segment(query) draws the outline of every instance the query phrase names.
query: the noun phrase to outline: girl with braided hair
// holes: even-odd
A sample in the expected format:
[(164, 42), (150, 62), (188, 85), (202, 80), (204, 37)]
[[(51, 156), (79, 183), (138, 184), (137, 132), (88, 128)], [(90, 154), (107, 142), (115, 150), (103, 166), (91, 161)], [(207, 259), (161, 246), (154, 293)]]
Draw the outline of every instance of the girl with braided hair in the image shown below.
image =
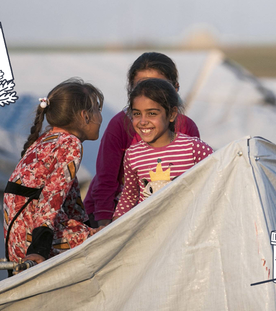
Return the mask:
[[(69, 79), (55, 87), (46, 98), (41, 98), (30, 134), (21, 154), (22, 157), (11, 176), (7, 185), (4, 196), (4, 234), (6, 246), (6, 259), (18, 262), (20, 258), (24, 260), (32, 260), (38, 263), (46, 259), (78, 245), (96, 232), (85, 223), (88, 219), (81, 200), (78, 182), (76, 175), (82, 159), (82, 141), (87, 140), (98, 140), (99, 130), (102, 121), (101, 112), (103, 101), (103, 95), (99, 90), (89, 83), (85, 83), (80, 79)], [(42, 126), (45, 116), (49, 125), (48, 129), (41, 135)]]

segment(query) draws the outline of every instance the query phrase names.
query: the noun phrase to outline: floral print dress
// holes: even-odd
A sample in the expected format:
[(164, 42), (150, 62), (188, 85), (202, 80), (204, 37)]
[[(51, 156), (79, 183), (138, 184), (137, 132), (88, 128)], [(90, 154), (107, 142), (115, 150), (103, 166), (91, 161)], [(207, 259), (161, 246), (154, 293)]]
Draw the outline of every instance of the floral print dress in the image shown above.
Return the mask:
[[(32, 233), (35, 228), (45, 226), (53, 230), (53, 241), (50, 253), (50, 257), (58, 254), (65, 250), (72, 248), (80, 244), (89, 236), (90, 232), (89, 227), (83, 223), (88, 220), (80, 196), (80, 191), (76, 174), (79, 168), (82, 156), (82, 145), (79, 139), (75, 136), (66, 132), (55, 132), (49, 131), (38, 138), (38, 139), (27, 151), (16, 167), (9, 180), (11, 182), (32, 188), (43, 188), (38, 200), (32, 200), (19, 215), (15, 221), (11, 228), (8, 244), (9, 260), (18, 262), (18, 258), (24, 258), (32, 240)], [(4, 193), (4, 237), (6, 238), (8, 228), (15, 215), (23, 205), (27, 202), (28, 198), (10, 193)]]

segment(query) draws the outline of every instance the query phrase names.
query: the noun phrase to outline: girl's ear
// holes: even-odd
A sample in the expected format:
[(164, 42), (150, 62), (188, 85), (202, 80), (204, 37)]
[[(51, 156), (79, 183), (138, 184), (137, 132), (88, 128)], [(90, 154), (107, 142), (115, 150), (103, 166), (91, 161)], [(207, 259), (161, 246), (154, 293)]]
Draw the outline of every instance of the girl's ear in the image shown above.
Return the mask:
[(170, 117), (169, 121), (172, 122), (174, 122), (177, 116), (178, 112), (178, 108), (177, 107), (173, 107)]
[(88, 111), (82, 110), (81, 113), (81, 117), (86, 124), (89, 124), (90, 118), (87, 112)]

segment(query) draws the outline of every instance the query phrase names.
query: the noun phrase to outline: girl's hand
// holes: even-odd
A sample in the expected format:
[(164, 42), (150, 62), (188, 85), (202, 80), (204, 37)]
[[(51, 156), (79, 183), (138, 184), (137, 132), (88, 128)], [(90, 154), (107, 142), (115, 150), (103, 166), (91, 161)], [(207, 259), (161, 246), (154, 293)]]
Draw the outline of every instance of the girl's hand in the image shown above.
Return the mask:
[(89, 228), (89, 237), (94, 235), (97, 231), (97, 229), (93, 228)]
[(38, 254), (31, 254), (27, 255), (24, 259), (23, 257), (23, 262), (27, 261), (25, 260), (30, 260), (36, 262), (38, 264), (46, 260), (45, 259), (43, 256), (42, 256)]
[(101, 225), (103, 226), (99, 226), (96, 230), (96, 232), (98, 232), (107, 226)]

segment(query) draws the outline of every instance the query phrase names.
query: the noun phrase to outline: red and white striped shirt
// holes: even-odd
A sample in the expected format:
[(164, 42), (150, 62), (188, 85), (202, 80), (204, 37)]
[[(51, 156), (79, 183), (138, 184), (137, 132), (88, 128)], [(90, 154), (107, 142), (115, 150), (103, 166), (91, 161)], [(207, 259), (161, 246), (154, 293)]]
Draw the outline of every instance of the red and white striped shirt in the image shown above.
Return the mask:
[(157, 190), (163, 185), (185, 172), (213, 152), (211, 147), (196, 137), (191, 137), (181, 133), (177, 133), (175, 140), (171, 143), (163, 147), (156, 148), (149, 146), (146, 142), (142, 141), (129, 147), (125, 153), (124, 164), (124, 188), (116, 209), (113, 217), (117, 217), (121, 216), (147, 197), (146, 183), (159, 183)]

